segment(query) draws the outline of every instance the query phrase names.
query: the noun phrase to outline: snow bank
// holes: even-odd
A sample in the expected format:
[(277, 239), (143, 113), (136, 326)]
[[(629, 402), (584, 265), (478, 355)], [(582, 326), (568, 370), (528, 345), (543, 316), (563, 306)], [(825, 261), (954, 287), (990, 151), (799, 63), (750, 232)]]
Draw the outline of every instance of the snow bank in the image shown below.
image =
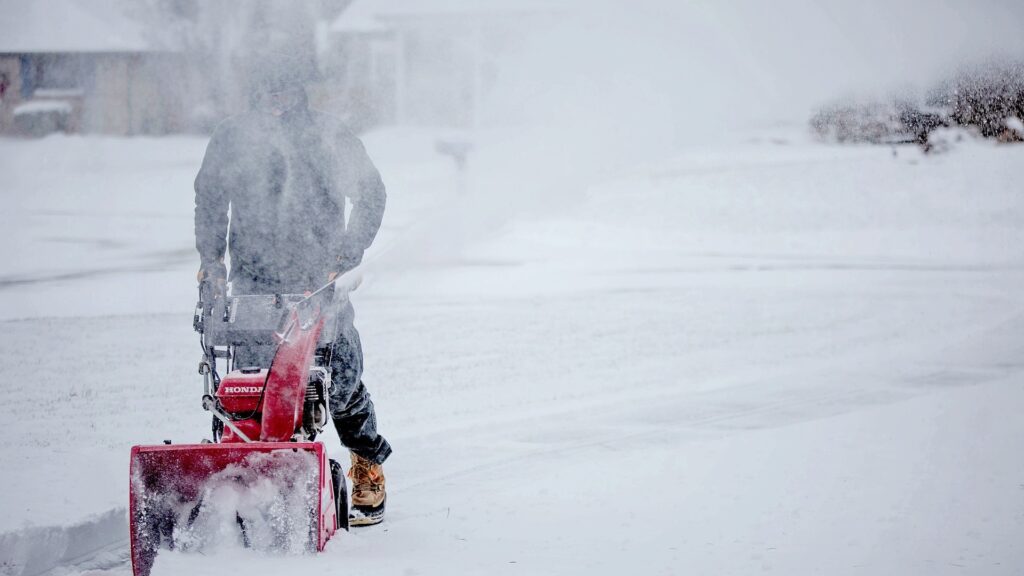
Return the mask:
[[(68, 525), (61, 524), (11, 531), (0, 534), (0, 574), (7, 576), (33, 576), (42, 574), (56, 567), (76, 565), (85, 560), (98, 565), (122, 563), (126, 557), (124, 547), (128, 544), (127, 508), (116, 508), (83, 521)], [(53, 521), (60, 522), (62, 518), (56, 517)]]

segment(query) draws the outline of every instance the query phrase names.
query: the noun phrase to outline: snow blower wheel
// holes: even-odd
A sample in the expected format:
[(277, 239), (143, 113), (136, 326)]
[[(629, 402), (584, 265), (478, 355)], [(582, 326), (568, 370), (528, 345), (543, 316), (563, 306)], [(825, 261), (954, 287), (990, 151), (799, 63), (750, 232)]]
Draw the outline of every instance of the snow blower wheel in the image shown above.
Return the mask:
[(348, 504), (349, 506), (347, 485), (342, 467), (336, 460), (330, 459), (330, 466), (334, 490), (335, 501), (337, 505), (336, 528), (342, 530), (349, 531), (349, 524), (348, 519), (349, 517)]

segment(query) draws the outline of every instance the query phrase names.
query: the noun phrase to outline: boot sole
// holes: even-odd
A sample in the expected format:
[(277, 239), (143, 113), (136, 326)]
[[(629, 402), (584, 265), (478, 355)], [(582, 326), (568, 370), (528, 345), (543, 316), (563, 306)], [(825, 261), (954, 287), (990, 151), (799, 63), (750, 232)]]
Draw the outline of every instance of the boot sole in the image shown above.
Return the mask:
[(356, 527), (375, 525), (381, 523), (384, 519), (386, 496), (378, 507), (352, 505), (349, 514), (349, 526)]

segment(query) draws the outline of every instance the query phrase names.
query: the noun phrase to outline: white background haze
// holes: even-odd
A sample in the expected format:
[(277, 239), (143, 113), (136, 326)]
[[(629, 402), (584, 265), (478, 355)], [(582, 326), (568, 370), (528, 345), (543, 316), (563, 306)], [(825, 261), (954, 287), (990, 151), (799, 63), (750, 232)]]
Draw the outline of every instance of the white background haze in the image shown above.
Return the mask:
[[(565, 574), (1006, 575), (1024, 574), (1024, 419), (1024, 199), (1020, 178), (1024, 146), (960, 136), (941, 154), (924, 154), (917, 145), (834, 145), (812, 138), (807, 120), (816, 107), (835, 99), (921, 93), (965, 64), (1024, 53), (1024, 3), (1010, 1), (551, 1), (549, 14), (500, 58), (475, 128), (378, 125), (361, 135), (388, 188), (388, 206), (379, 236), (365, 258), (366, 281), (353, 297), (367, 361), (364, 377), (395, 455), (387, 462), (388, 518), (379, 526), (337, 536), (316, 556), (265, 556), (235, 549), (160, 554), (153, 576), (185, 574)], [(190, 321), (196, 294), (192, 188), (209, 136), (177, 134), (160, 137), (53, 134), (42, 138), (0, 137), (0, 420), (6, 428), (0, 458), (0, 574), (15, 576), (127, 576), (128, 453), (131, 445), (197, 441), (209, 433), (209, 415), (200, 409), (199, 346)], [(304, 27), (317, 5), (280, 2), (270, 20), (237, 19), (218, 36), (214, 18), (195, 33), (217, 48), (199, 66), (228, 64), (245, 39)], [(435, 149), (438, 140), (473, 142), (465, 176)], [(163, 3), (132, 4), (157, 35)], [(501, 9), (508, 2), (437, 0), (446, 6)], [(0, 0), (4, 21), (19, 21), (18, 2)], [(348, 462), (333, 431), (324, 438), (332, 457)], [(231, 3), (246, 14), (264, 3)], [(228, 5), (199, 2), (213, 13)]]

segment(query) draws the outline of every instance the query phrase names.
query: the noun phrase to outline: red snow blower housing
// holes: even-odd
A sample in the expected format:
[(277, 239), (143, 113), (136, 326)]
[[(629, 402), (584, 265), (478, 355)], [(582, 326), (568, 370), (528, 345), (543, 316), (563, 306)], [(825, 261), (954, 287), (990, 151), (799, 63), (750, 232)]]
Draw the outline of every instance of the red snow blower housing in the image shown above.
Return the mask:
[[(201, 334), (203, 356), (198, 369), (204, 378), (203, 407), (213, 414), (212, 439), (199, 444), (170, 444), (132, 447), (130, 469), (130, 538), (134, 576), (148, 576), (160, 548), (199, 551), (224, 544), (293, 553), (320, 551), (338, 528), (348, 529), (347, 493), (340, 464), (327, 458), (323, 443), (314, 440), (329, 420), (330, 342), (321, 342), (321, 335), (335, 333), (326, 329), (323, 309), (335, 299), (334, 284), (311, 295), (257, 295), (214, 297), (208, 285), (201, 286), (193, 327)], [(268, 358), (255, 365), (239, 365), (235, 358), (260, 358)], [(218, 371), (218, 358), (228, 366), (223, 378)]]

